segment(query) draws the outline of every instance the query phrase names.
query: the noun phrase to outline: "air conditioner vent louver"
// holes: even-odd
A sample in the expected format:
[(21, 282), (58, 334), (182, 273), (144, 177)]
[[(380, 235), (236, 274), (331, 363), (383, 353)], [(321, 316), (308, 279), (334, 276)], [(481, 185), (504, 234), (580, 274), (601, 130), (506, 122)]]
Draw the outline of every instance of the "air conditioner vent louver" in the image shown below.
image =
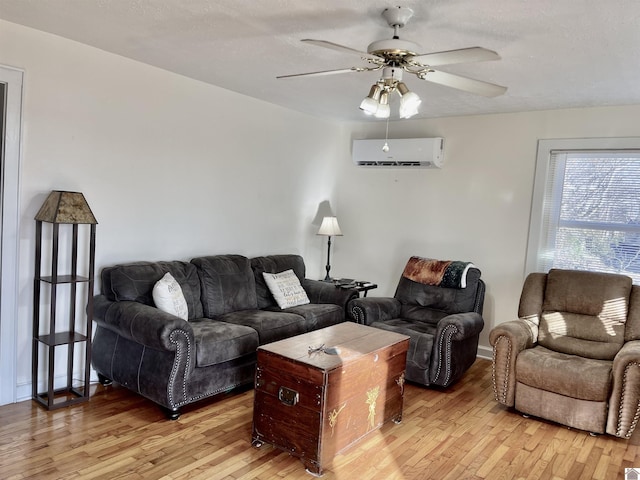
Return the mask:
[(432, 138), (386, 139), (389, 148), (387, 152), (381, 150), (385, 143), (385, 139), (359, 139), (353, 140), (352, 155), (353, 161), (357, 166), (368, 167), (399, 168), (441, 168), (444, 161), (443, 149), (444, 139), (440, 137)]

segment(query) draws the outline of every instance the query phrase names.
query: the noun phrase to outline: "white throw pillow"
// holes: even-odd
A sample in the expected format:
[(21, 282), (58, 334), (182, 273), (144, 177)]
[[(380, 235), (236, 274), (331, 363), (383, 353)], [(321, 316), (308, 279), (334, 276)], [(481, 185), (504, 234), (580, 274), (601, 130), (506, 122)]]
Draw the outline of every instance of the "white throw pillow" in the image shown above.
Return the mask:
[(170, 273), (166, 273), (155, 285), (152, 292), (154, 302), (157, 308), (163, 311), (174, 315), (188, 321), (188, 307), (180, 285)]
[(276, 301), (279, 307), (283, 309), (291, 307), (311, 303), (298, 278), (291, 269), (277, 274), (263, 272), (264, 279), (269, 289)]

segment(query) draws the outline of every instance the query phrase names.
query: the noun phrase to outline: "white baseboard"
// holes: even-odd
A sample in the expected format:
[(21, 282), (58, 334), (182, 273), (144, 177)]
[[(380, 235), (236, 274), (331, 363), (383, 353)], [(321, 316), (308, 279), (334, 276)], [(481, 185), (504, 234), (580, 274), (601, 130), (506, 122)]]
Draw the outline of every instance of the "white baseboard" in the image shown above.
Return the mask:
[(478, 347), (477, 357), (480, 358), (492, 361), (493, 359), (493, 352), (492, 348), (481, 346)]
[[(31, 399), (32, 397), (32, 382), (25, 382), (17, 385), (16, 398), (16, 402), (19, 402)], [(66, 375), (59, 375), (54, 378), (54, 388), (56, 389), (64, 387), (66, 384), (67, 379)], [(92, 369), (90, 373), (90, 385), (98, 382), (97, 373)], [(39, 393), (46, 391), (47, 387), (44, 383), (40, 386)]]

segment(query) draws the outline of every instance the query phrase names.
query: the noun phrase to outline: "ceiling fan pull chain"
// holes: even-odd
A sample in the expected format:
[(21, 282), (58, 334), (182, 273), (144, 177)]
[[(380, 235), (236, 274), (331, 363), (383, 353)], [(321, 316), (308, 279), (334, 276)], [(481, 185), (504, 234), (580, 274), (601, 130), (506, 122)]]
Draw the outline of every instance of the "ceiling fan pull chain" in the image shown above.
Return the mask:
[(388, 152), (390, 148), (388, 144), (388, 140), (389, 122), (389, 117), (387, 117), (386, 121), (386, 125), (385, 142), (382, 148), (382, 151), (386, 153)]

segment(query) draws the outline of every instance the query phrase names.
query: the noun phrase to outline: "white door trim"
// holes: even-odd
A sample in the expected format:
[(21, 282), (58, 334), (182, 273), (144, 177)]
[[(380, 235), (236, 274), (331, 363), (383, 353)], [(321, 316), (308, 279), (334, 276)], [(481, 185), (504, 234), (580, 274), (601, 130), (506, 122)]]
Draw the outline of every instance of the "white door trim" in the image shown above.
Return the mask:
[(21, 143), (23, 72), (17, 69), (0, 65), (0, 82), (7, 85), (6, 94), (6, 119), (4, 136), (4, 163), (2, 167), (2, 187), (1, 210), (2, 232), (0, 240), (0, 260), (1, 264), (0, 287), (0, 405), (17, 402), (17, 353), (18, 293), (19, 225), (20, 161)]

